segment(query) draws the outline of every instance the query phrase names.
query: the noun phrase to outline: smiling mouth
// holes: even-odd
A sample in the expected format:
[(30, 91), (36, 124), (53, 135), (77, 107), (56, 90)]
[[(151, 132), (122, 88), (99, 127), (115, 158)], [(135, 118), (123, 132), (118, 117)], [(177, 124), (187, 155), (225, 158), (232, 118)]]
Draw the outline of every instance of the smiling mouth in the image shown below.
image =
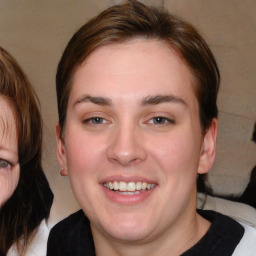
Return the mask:
[(145, 182), (127, 182), (121, 181), (119, 182), (115, 181), (113, 182), (109, 182), (103, 183), (103, 186), (108, 189), (117, 193), (124, 195), (132, 195), (137, 194), (153, 189), (156, 185), (157, 184), (152, 184)]

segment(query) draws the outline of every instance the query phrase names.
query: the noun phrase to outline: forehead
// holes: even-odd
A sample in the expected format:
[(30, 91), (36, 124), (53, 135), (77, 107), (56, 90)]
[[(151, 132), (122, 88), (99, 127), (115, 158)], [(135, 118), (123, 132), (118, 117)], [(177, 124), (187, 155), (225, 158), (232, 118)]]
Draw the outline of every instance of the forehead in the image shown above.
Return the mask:
[(95, 50), (77, 70), (74, 74), (71, 91), (71, 98), (77, 94), (81, 93), (98, 94), (106, 94), (112, 96), (124, 95), (133, 97), (141, 91), (148, 95), (155, 94), (173, 94), (178, 96), (191, 97), (195, 96), (193, 85), (193, 76), (188, 67), (176, 52), (165, 43), (161, 41), (150, 39), (134, 39), (127, 42), (102, 46)]
[(5, 97), (4, 96), (0, 96), (0, 142), (3, 142), (1, 144), (6, 141), (11, 141), (15, 139), (16, 139), (16, 123), (13, 108), (10, 101)]

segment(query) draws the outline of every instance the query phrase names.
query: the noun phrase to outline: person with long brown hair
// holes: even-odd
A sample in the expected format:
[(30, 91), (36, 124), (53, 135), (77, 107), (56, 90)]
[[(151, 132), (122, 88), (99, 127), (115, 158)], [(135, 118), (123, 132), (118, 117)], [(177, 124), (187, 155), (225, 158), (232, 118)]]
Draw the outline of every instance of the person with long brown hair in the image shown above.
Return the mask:
[(190, 24), (161, 9), (146, 6), (138, 1), (130, 0), (122, 4), (111, 7), (92, 19), (78, 30), (70, 40), (59, 63), (56, 78), (56, 83), (59, 117), (59, 122), (56, 128), (57, 146), (57, 155), (62, 175), (68, 175), (74, 195), (82, 209), (59, 223), (49, 233), (47, 256), (96, 256), (146, 256), (150, 255), (167, 256), (205, 256), (255, 255), (256, 243), (256, 230), (219, 213), (211, 211), (197, 210), (197, 177), (208, 172), (212, 167), (215, 157), (218, 112), (217, 101), (220, 79), (219, 70), (214, 57), (206, 42)]
[[(37, 235), (38, 228), (47, 238), (45, 219), (48, 218), (53, 199), (53, 195), (50, 188), (46, 177), (42, 168), (42, 123), (38, 99), (28, 79), (17, 62), (7, 51), (0, 47), (0, 255), (30, 255), (29, 248), (33, 242), (33, 239), (41, 239)], [(46, 246), (42, 240), (37, 255), (44, 255), (46, 250)]]

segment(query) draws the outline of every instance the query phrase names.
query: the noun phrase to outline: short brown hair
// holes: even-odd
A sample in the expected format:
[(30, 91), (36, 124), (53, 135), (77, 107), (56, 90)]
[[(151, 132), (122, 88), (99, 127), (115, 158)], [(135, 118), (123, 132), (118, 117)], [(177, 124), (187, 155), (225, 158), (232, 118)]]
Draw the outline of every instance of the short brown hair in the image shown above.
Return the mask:
[(61, 129), (61, 133), (64, 128), (69, 97), (72, 84), (72, 77), (76, 70), (97, 47), (113, 43), (120, 43), (135, 38), (139, 37), (163, 41), (177, 52), (189, 68), (195, 79), (195, 91), (199, 104), (201, 125), (203, 134), (211, 124), (213, 118), (217, 117), (218, 113), (218, 109), (216, 103), (220, 80), (220, 74), (216, 62), (212, 53), (207, 44), (193, 26), (162, 9), (154, 7), (148, 7), (141, 3), (135, 0), (130, 0), (123, 4), (110, 7), (84, 25), (73, 35), (66, 48), (59, 63), (56, 78), (56, 84), (59, 118), (59, 122)]
[(0, 95), (6, 98), (11, 104), (16, 121), (18, 144), (18, 153), (20, 169), (20, 178), (16, 189), (11, 197), (0, 209), (0, 255), (5, 255), (12, 244), (17, 243), (22, 237), (24, 241), (22, 252), (24, 253), (28, 242), (34, 231), (43, 219), (48, 217), (53, 199), (53, 195), (51, 191), (47, 180), (42, 168), (41, 160), (42, 152), (42, 123), (38, 99), (28, 79), (14, 58), (6, 51), (0, 47)]

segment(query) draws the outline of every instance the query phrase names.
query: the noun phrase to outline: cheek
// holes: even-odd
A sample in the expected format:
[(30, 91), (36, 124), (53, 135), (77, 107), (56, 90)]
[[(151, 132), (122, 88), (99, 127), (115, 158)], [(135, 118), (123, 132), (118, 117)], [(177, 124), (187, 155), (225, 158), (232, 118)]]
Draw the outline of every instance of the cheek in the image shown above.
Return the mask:
[(90, 190), (91, 191), (95, 188), (95, 184), (98, 184), (98, 175), (102, 172), (103, 168), (104, 156), (104, 147), (103, 138), (99, 138), (91, 136), (89, 136), (85, 133), (81, 132), (79, 133), (77, 132), (70, 136), (71, 140), (65, 140), (66, 147), (67, 167), (71, 185), (73, 191), (77, 199), (81, 205), (85, 205), (84, 201), (86, 201), (86, 205), (88, 205), (88, 201), (91, 196)]
[(66, 140), (66, 145), (67, 167), (71, 186), (74, 194), (79, 204), (87, 214), (89, 216), (94, 216), (95, 202), (99, 202), (102, 200), (98, 196), (98, 194), (93, 192), (98, 185), (98, 178), (103, 169), (103, 149), (97, 146), (105, 143), (98, 143), (98, 140), (91, 137), (73, 135), (71, 141)]
[(75, 133), (72, 137), (72, 140), (67, 140), (66, 143), (66, 152), (68, 169), (72, 170), (72, 172), (78, 172), (82, 171), (84, 174), (84, 172), (93, 171), (93, 166), (97, 164), (100, 161), (101, 157), (102, 145), (103, 143), (98, 140), (100, 139), (90, 137), (88, 136), (83, 136), (75, 135)]
[(19, 178), (19, 169), (18, 167), (14, 170), (10, 171), (2, 170), (0, 168), (0, 206), (2, 206), (12, 195), (16, 188), (18, 184)]
[(200, 143), (200, 138), (194, 138), (190, 133), (181, 132), (183, 133), (178, 132), (158, 142), (158, 147), (156, 144), (152, 144), (151, 151), (152, 156), (161, 171), (160, 180), (164, 193), (166, 201), (164, 203), (168, 213), (171, 215), (173, 211), (173, 205), (181, 209), (185, 209), (192, 199), (196, 189), (196, 180), (199, 161), (199, 153), (197, 153)]
[(180, 175), (184, 174), (193, 173), (197, 171), (199, 160), (200, 140), (199, 136), (197, 139), (195, 134), (191, 134), (188, 130), (187, 132), (183, 131), (178, 131), (168, 136), (158, 139), (157, 143), (150, 143), (151, 153), (152, 155), (158, 162), (166, 172), (171, 173), (175, 173)]

